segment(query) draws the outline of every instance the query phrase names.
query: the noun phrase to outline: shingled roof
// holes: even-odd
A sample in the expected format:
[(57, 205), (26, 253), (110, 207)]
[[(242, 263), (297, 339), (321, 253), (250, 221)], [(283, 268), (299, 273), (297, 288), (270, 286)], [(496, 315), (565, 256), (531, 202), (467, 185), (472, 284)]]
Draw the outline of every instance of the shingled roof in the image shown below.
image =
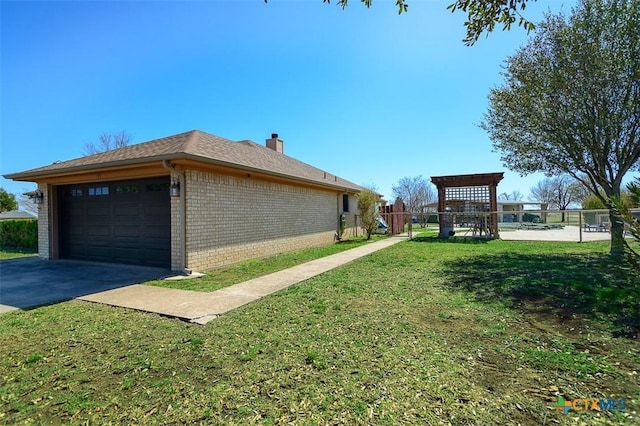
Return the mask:
[(127, 165), (157, 161), (187, 159), (267, 174), (307, 182), (312, 182), (326, 186), (359, 191), (363, 189), (360, 186), (249, 140), (233, 141), (197, 130), (187, 132), (93, 155), (83, 157), (21, 172), (5, 175), (6, 178), (17, 180), (37, 181), (38, 177), (69, 172), (88, 171), (94, 168)]

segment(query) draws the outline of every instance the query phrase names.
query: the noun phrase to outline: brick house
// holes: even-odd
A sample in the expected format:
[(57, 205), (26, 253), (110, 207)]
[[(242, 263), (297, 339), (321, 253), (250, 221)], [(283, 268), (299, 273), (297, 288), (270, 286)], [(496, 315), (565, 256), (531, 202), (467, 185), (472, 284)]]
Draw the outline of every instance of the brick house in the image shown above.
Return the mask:
[(262, 146), (250, 141), (232, 141), (197, 130), (183, 133), (94, 155), (79, 158), (4, 176), (14, 180), (36, 182), (39, 189), (30, 194), (39, 204), (39, 257), (46, 259), (63, 258), (168, 267), (174, 270), (205, 270), (252, 258), (257, 258), (333, 242), (342, 214), (350, 228), (355, 226), (356, 198), (360, 186), (285, 155), (283, 141), (275, 134)]

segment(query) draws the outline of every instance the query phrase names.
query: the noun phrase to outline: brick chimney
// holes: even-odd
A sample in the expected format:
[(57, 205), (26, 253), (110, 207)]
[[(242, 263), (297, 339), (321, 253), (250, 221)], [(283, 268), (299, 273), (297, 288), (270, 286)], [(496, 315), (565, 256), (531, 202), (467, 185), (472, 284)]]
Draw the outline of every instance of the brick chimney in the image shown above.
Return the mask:
[(266, 140), (266, 147), (282, 154), (284, 154), (284, 144), (283, 140), (279, 139), (277, 133), (272, 133), (271, 138)]

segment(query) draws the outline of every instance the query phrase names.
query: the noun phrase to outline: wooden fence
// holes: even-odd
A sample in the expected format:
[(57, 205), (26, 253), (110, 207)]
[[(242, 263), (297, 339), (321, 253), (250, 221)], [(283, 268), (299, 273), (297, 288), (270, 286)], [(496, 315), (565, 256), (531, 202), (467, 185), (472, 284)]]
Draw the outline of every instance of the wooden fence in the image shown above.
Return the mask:
[(380, 207), (380, 215), (385, 221), (389, 227), (389, 231), (390, 235), (395, 235), (404, 232), (405, 218), (405, 205), (401, 201), (397, 201), (392, 205), (386, 205)]

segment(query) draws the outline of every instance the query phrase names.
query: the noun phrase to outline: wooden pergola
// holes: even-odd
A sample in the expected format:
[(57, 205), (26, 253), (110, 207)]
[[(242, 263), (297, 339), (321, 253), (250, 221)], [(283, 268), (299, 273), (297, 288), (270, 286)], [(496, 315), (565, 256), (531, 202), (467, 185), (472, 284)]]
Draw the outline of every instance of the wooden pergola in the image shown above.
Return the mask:
[(438, 193), (438, 205), (439, 233), (441, 237), (448, 237), (453, 235), (454, 225), (463, 223), (478, 230), (480, 235), (484, 232), (487, 237), (499, 238), (497, 210), (497, 185), (503, 178), (504, 172), (496, 173), (474, 174), (443, 176), (431, 176), (432, 183), (436, 185)]

